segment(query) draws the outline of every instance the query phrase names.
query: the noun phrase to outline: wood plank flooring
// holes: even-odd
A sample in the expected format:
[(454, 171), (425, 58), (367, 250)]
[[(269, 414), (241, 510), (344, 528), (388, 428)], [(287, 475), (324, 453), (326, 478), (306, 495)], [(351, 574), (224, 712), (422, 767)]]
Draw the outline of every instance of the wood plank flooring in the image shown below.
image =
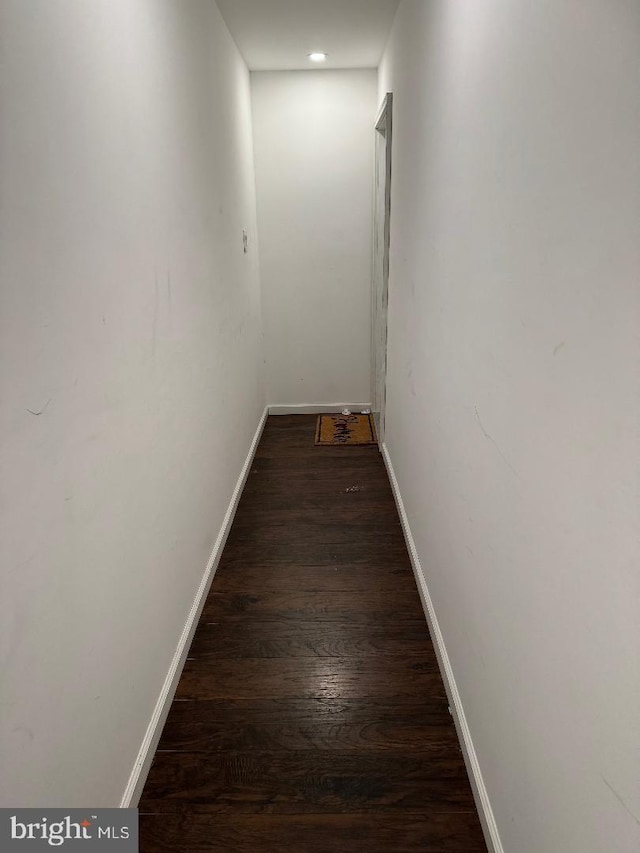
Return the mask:
[(210, 595), (206, 603), (140, 804), (141, 853), (347, 853), (487, 853), (384, 465), (376, 447), (314, 447), (315, 416), (269, 417)]

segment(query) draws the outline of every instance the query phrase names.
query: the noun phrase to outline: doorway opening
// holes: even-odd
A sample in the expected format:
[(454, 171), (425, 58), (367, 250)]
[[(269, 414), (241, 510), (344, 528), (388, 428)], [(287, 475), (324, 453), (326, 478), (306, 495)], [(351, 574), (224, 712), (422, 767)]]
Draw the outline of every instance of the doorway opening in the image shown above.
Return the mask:
[(385, 426), (387, 356), (387, 329), (391, 193), (391, 172), (392, 116), (393, 94), (387, 93), (380, 109), (375, 127), (375, 172), (373, 226), (372, 328), (371, 333), (372, 384), (371, 391), (372, 407), (380, 448), (384, 440)]

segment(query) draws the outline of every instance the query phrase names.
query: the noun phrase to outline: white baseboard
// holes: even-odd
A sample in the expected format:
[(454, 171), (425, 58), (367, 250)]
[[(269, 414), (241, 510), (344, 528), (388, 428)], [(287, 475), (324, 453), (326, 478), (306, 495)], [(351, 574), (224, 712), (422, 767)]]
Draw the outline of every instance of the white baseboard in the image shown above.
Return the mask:
[(340, 413), (343, 409), (347, 408), (355, 414), (359, 413), (364, 409), (371, 408), (371, 403), (346, 403), (323, 404), (274, 404), (268, 406), (269, 415), (315, 414), (323, 414)]
[(136, 807), (139, 800), (170, 708), (195, 631), (225, 545), (248, 474), (268, 416), (268, 408), (265, 408), (252, 441), (249, 451), (233, 492), (225, 517), (188, 616), (169, 669), (120, 804), (121, 808)]
[(457, 731), (486, 842), (490, 853), (504, 853), (504, 851), (468, 725), (450, 661), (409, 524), (396, 476), (387, 446), (383, 442), (382, 453), (393, 491), (413, 569), (449, 701), (451, 711)]

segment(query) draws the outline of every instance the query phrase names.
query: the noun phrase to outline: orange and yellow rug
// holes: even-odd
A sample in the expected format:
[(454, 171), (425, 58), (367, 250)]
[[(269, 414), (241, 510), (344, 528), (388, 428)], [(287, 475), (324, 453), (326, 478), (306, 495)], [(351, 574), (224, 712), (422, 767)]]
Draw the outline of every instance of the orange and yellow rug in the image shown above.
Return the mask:
[(356, 414), (345, 415), (331, 414), (323, 414), (318, 416), (315, 441), (315, 445), (368, 445), (377, 444), (374, 420), (372, 415)]

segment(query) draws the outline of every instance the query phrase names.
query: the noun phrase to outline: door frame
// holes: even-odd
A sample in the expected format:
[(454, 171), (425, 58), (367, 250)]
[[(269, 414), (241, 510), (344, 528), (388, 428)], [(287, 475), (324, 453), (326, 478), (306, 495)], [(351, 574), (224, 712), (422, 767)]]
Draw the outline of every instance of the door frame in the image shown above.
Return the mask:
[[(371, 388), (372, 410), (374, 414), (380, 448), (384, 440), (385, 431), (387, 354), (387, 331), (390, 236), (393, 108), (393, 93), (387, 93), (384, 98), (375, 123), (375, 135), (373, 233), (372, 291), (371, 312)], [(380, 185), (379, 176), (384, 173), (384, 186)], [(379, 211), (383, 208), (384, 222), (380, 221)], [(384, 206), (380, 196), (384, 192)]]

